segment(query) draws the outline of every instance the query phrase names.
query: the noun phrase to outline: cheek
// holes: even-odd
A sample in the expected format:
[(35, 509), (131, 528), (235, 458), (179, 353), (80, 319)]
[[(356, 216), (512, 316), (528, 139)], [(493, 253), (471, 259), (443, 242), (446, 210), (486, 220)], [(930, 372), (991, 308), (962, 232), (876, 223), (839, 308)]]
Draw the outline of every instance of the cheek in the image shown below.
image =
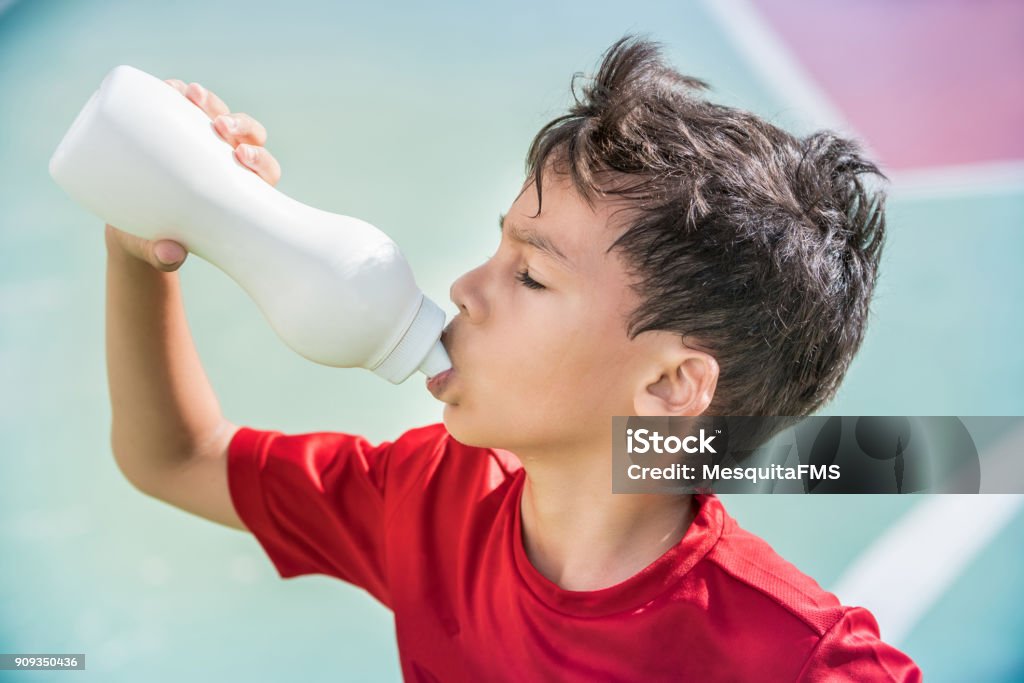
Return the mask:
[(572, 307), (548, 305), (544, 302), (521, 301), (522, 305), (505, 306), (473, 340), (469, 350), (473, 376), (468, 378), (465, 406), (480, 409), (503, 411), (516, 421), (530, 419), (529, 414), (549, 410), (575, 391), (574, 383), (582, 365), (581, 350), (587, 336), (582, 334), (579, 315)]
[(622, 355), (615, 331), (607, 322), (601, 310), (582, 302), (577, 306), (565, 307), (541, 321), (526, 325), (503, 338), (504, 351), (500, 366), (494, 369), (504, 378), (505, 386), (527, 396), (533, 412), (562, 415), (577, 410), (592, 410), (612, 398)]
[(505, 448), (537, 440), (553, 442), (577, 434), (585, 437), (603, 426), (611, 414), (629, 414), (629, 409), (621, 407), (623, 391), (617, 369), (623, 366), (620, 346), (611, 341), (610, 327), (579, 310), (564, 309), (558, 314), (542, 320), (536, 317), (518, 319), (507, 327), (492, 327), (493, 336), (477, 339), (473, 378), (469, 378), (458, 406), (445, 408), (445, 421), (452, 433), (462, 441)]

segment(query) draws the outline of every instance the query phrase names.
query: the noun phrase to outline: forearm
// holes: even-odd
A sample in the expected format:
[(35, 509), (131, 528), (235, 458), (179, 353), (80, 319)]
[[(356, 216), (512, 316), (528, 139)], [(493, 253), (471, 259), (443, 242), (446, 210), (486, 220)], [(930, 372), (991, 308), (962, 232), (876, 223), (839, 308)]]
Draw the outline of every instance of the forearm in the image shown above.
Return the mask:
[(223, 419), (217, 398), (204, 372), (188, 328), (177, 274), (161, 272), (107, 241), (106, 345), (108, 380), (112, 410), (111, 444), (118, 464), (127, 477), (138, 486), (202, 452), (206, 445), (220, 441), (228, 423)]

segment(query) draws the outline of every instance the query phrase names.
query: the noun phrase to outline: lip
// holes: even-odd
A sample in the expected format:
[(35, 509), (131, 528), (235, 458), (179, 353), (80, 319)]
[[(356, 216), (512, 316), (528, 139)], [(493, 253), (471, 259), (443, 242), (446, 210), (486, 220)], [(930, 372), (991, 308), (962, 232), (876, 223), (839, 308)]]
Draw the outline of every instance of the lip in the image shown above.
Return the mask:
[(430, 378), (426, 382), (426, 386), (429, 392), (440, 401), (440, 396), (449, 382), (454, 372), (453, 368), (448, 369)]

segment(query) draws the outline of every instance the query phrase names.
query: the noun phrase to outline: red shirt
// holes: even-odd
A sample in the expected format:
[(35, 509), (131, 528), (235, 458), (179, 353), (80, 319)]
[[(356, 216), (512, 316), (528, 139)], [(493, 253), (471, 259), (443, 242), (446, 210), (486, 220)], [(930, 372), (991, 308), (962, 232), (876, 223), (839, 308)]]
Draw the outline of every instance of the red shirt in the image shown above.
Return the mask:
[(395, 441), (373, 445), (361, 436), (338, 433), (292, 435), (241, 428), (229, 444), (229, 484), (234, 505), (283, 578), (316, 573), (337, 577), (365, 589), (393, 611), (404, 678), (411, 682), (523, 681), (921, 681), (921, 672), (906, 655), (880, 640), (876, 619), (864, 608), (846, 606), (777, 554), (765, 541), (740, 528), (715, 495), (695, 496), (700, 510), (682, 540), (638, 574), (614, 586), (594, 591), (565, 591), (536, 571), (524, 551), (520, 528), (520, 500), (525, 474), (513, 453), (465, 446), (451, 437), (441, 423), (407, 431)]

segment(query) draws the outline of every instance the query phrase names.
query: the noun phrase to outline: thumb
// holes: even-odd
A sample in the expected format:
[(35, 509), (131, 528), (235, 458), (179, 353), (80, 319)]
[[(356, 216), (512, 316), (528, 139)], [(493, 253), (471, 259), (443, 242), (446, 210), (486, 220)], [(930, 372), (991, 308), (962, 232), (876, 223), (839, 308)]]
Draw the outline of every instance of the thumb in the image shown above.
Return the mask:
[(168, 272), (176, 270), (181, 266), (187, 255), (187, 251), (183, 246), (176, 242), (171, 240), (160, 240), (151, 244), (151, 251), (149, 260), (152, 265), (160, 270)]

